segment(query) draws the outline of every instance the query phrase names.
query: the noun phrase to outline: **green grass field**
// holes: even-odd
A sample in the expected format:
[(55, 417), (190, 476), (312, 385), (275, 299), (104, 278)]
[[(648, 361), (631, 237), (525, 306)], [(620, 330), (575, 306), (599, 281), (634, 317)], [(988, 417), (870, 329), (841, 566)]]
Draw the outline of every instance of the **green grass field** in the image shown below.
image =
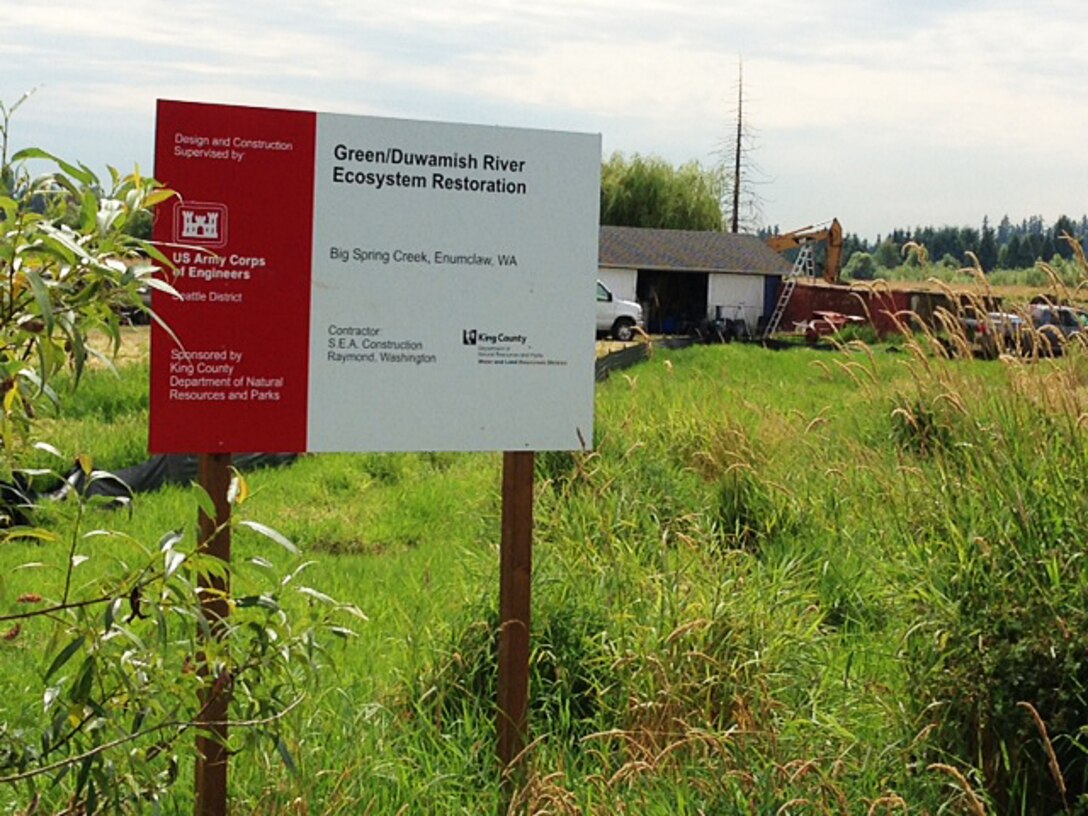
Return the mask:
[[(860, 347), (837, 352), (730, 345), (663, 352), (599, 386), (594, 452), (537, 455), (531, 740), (512, 812), (600, 814), (1073, 812), (1088, 783), (1080, 730), (1088, 724), (1088, 575), (1083, 556), (1088, 529), (1084, 419), (1088, 414), (1088, 360), (1078, 346), (1056, 360), (976, 362), (914, 352)], [(236, 592), (265, 592), (269, 568), (283, 575), (312, 560), (296, 581), (361, 610), (368, 620), (350, 622), (357, 636), (315, 643), (314, 666), (292, 690), (302, 700), (278, 725), (289, 758), (261, 739), (232, 761), (232, 811), (289, 814), (496, 813), (504, 808), (494, 744), (494, 646), (497, 597), (500, 456), (482, 454), (310, 455), (287, 467), (246, 474), (250, 497), (237, 514), (277, 529), (301, 548), (297, 557), (246, 528), (235, 533)], [(0, 544), (0, 612), (10, 612), (27, 592), (57, 599), (71, 540), (84, 560), (74, 572), (76, 596), (122, 560), (139, 560), (171, 529), (193, 538), (198, 499), (191, 488), (172, 488), (137, 498), (133, 512), (89, 508), (79, 520), (82, 530), (109, 529), (124, 535), (70, 539), (78, 507), (66, 501), (39, 512), (57, 542), (10, 540)], [(91, 455), (97, 468), (118, 468), (142, 459), (146, 445), (146, 362), (93, 373), (59, 416), (43, 420), (37, 433), (69, 457)], [(40, 618), (0, 644), (0, 739), (39, 718), (51, 623)], [(161, 812), (191, 812), (191, 770), (183, 769)], [(0, 785), (0, 807), (17, 812), (29, 805), (26, 784)], [(305, 594), (284, 595), (284, 604), (306, 616)], [(38, 467), (57, 465), (49, 453), (30, 456)]]

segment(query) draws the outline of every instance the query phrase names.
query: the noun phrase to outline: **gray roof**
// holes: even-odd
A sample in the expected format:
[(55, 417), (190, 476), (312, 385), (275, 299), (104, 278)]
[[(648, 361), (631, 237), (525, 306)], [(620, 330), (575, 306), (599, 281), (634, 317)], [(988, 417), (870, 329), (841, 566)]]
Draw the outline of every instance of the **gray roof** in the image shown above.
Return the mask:
[(700, 231), (655, 229), (608, 226), (601, 226), (599, 236), (599, 266), (651, 270), (776, 275), (787, 274), (792, 265), (755, 235)]

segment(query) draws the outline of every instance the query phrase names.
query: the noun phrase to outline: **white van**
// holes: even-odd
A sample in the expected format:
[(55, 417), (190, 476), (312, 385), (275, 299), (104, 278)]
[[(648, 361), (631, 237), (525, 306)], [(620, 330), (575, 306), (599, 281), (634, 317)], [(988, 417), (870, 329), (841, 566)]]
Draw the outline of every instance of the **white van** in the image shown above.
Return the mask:
[(598, 334), (610, 334), (615, 340), (627, 342), (634, 337), (636, 327), (642, 328), (643, 324), (642, 308), (638, 303), (617, 298), (613, 294), (599, 279), (597, 285), (596, 320), (596, 329)]

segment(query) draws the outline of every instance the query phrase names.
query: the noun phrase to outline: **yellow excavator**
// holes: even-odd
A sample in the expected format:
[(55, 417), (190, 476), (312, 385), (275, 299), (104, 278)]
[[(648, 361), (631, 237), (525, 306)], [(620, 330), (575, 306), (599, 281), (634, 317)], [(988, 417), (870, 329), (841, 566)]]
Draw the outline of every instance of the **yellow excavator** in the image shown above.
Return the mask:
[(806, 227), (786, 233), (767, 237), (766, 242), (775, 252), (782, 252), (799, 247), (806, 243), (825, 242), (827, 247), (825, 268), (822, 276), (827, 283), (839, 283), (842, 264), (843, 246), (843, 230), (836, 217), (827, 228)]

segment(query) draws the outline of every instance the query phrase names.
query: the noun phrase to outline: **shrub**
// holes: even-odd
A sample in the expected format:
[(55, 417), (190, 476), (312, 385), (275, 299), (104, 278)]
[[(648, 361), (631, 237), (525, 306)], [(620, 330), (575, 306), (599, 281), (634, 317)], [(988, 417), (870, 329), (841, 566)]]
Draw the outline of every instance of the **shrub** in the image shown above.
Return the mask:
[(858, 324), (854, 323), (848, 323), (831, 338), (837, 343), (843, 346), (850, 344), (862, 344), (868, 346), (876, 345), (881, 339), (875, 327), (869, 323)]
[(843, 269), (843, 276), (857, 280), (870, 280), (874, 279), (878, 265), (870, 253), (858, 251), (852, 254)]

